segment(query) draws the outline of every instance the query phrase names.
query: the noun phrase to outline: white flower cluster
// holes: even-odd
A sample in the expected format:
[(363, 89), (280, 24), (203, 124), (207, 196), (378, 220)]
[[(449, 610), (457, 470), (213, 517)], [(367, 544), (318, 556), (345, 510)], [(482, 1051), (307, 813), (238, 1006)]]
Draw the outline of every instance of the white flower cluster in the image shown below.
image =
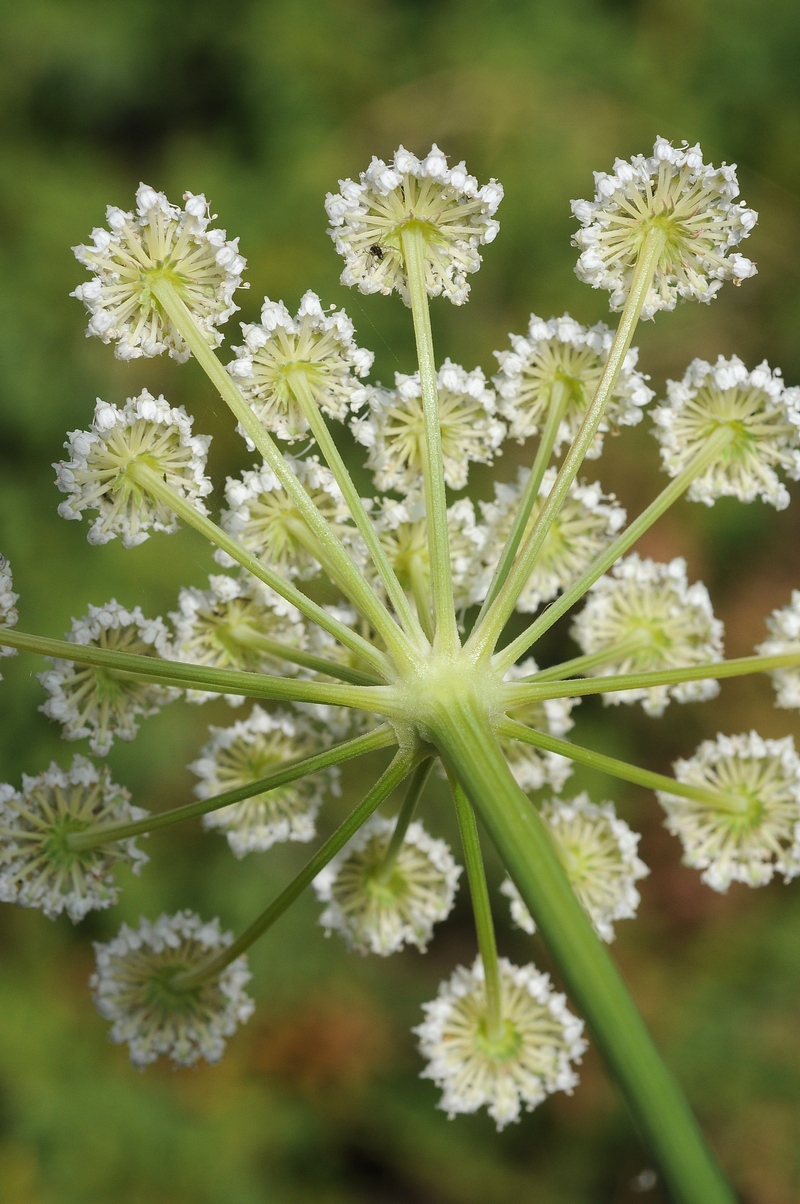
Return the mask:
[[(675, 668), (723, 660), (723, 625), (714, 615), (708, 591), (701, 581), (688, 585), (685, 560), (677, 557), (667, 564), (640, 558), (635, 552), (618, 563), (589, 589), (586, 605), (573, 622), (570, 634), (586, 655), (608, 651), (608, 660), (588, 672), (599, 676)], [(604, 705), (641, 701), (645, 712), (652, 716), (662, 715), (671, 698), (681, 702), (703, 701), (718, 694), (718, 683), (713, 679), (603, 693)]]
[(778, 467), (792, 480), (800, 480), (800, 387), (785, 387), (780, 370), (771, 370), (765, 361), (750, 372), (736, 355), (728, 359), (720, 356), (714, 366), (701, 359), (692, 360), (681, 382), (667, 381), (667, 402), (653, 411), (656, 436), (660, 444), (664, 468), (675, 478), (705, 446), (710, 436), (722, 428), (730, 431), (730, 442), (707, 468), (692, 481), (688, 497), (711, 506), (718, 497), (733, 496), (746, 503), (759, 498), (782, 510), (789, 504), (789, 493), (777, 474)]
[[(641, 899), (635, 883), (649, 874), (648, 866), (637, 856), (639, 837), (616, 813), (612, 803), (593, 804), (583, 792), (571, 800), (553, 800), (542, 807), (541, 816), (553, 837), (556, 850), (576, 894), (599, 936), (608, 943), (614, 939), (614, 922), (621, 919), (634, 918)], [(535, 923), (511, 879), (506, 879), (499, 889), (509, 898), (512, 921), (529, 934), (535, 933)]]
[(494, 179), (480, 188), (463, 163), (448, 168), (446, 157), (435, 144), (422, 161), (400, 145), (390, 165), (375, 157), (358, 181), (340, 180), (340, 193), (327, 195), (325, 205), (331, 227), (328, 231), (345, 263), (341, 282), (365, 293), (398, 291), (406, 304), (410, 304), (407, 274), (402, 243), (402, 231), (410, 226), (422, 232), (425, 242), (425, 284), (429, 297), (442, 294), (455, 304), (464, 304), (470, 292), (466, 277), (481, 266), (480, 245), (493, 242), (499, 228), (494, 216), (503, 196), (503, 189)]
[(145, 818), (149, 812), (130, 804), (128, 791), (112, 783), (107, 766), (99, 769), (82, 756), (75, 756), (68, 771), (52, 762), (48, 769), (35, 777), (23, 775), (21, 792), (0, 783), (0, 901), (40, 909), (53, 920), (65, 910), (75, 924), (91, 910), (109, 907), (117, 901), (118, 891), (112, 871), (115, 865), (125, 861), (137, 874), (148, 859), (132, 838), (82, 851), (71, 850), (66, 837), (97, 824), (134, 821)]
[[(320, 571), (320, 563), (315, 551), (317, 543), (306, 522), (271, 469), (263, 462), (261, 467), (243, 471), (241, 479), (228, 477), (225, 492), (229, 509), (223, 513), (221, 522), (226, 532), (269, 567), (288, 578), (310, 579)], [(299, 460), (286, 454), (286, 461), (305, 489), (315, 507), (338, 537), (358, 548), (357, 535), (344, 499), (331, 471), (314, 456)], [(225, 552), (217, 551), (214, 556), (220, 564), (229, 568), (235, 563)]]
[(673, 767), (678, 782), (719, 794), (718, 800), (698, 801), (658, 791), (658, 797), (667, 814), (666, 827), (682, 840), (685, 864), (703, 870), (702, 880), (713, 889), (724, 892), (732, 882), (742, 882), (754, 887), (768, 883), (777, 871), (787, 882), (800, 874), (800, 762), (792, 738), (764, 739), (754, 732), (737, 736), (720, 736), (702, 743), (692, 758), (678, 760)]
[[(786, 607), (774, 611), (765, 621), (771, 637), (757, 647), (756, 652), (764, 656), (773, 656), (794, 653), (800, 654), (800, 591), (794, 590), (791, 597), (791, 601)], [(793, 709), (800, 709), (800, 665), (794, 667), (775, 670), (770, 675), (776, 690), (776, 705), (782, 708)]]
[(452, 909), (461, 870), (444, 841), (432, 838), (418, 821), (410, 823), (389, 874), (380, 874), (397, 822), (374, 814), (315, 879), (313, 885), (318, 898), (327, 905), (319, 921), (329, 934), (334, 929), (340, 932), (350, 947), (363, 954), (371, 952), (388, 957), (408, 943), (424, 952), (435, 924), (445, 919)]
[(264, 301), (259, 324), (242, 324), (245, 345), (233, 348), (236, 357), (227, 367), (261, 423), (281, 439), (291, 442), (308, 432), (308, 424), (293, 387), (294, 375), (301, 376), (317, 404), (329, 417), (342, 420), (366, 400), (367, 390), (353, 378), (368, 375), (374, 355), (355, 344), (353, 324), (344, 311), (326, 312), (316, 294), (309, 290), (302, 298), (296, 317), (292, 318), (283, 302)]
[[(509, 424), (509, 435), (521, 442), (540, 433), (546, 423), (551, 404), (559, 404), (564, 410), (553, 447), (556, 454), (575, 438), (600, 381), (613, 340), (613, 332), (602, 322), (586, 328), (566, 314), (548, 321), (531, 314), (526, 337), (510, 334), (511, 350), (495, 352), (501, 371), (492, 379), (501, 398), (500, 411)], [(587, 457), (594, 460), (602, 453), (604, 434), (620, 426), (633, 426), (641, 421), (643, 408), (652, 400), (654, 393), (645, 383), (648, 378), (636, 369), (639, 349), (631, 348), (626, 355)]]
[[(14, 606), (20, 596), (13, 591), (13, 581), (10, 566), (6, 557), (0, 553), (0, 627), (10, 628), (16, 625), (18, 618), (18, 612)], [(17, 650), (0, 645), (0, 657), (7, 657), (15, 655)]]
[(668, 140), (658, 137), (651, 157), (636, 155), (629, 161), (615, 160), (613, 173), (595, 172), (595, 201), (572, 201), (572, 212), (582, 225), (572, 241), (582, 250), (575, 271), (582, 281), (611, 292), (610, 309), (622, 310), (629, 292), (636, 263), (648, 233), (655, 228), (664, 232), (665, 242), (652, 284), (645, 298), (641, 316), (649, 318), (660, 310), (673, 310), (678, 299), (693, 298), (709, 303), (727, 279), (739, 283), (757, 272), (754, 264), (735, 250), (756, 224), (758, 214), (735, 201), (739, 193), (735, 166), (714, 167), (704, 163), (699, 145), (674, 147)]
[[(542, 751), (518, 741), (501, 741), (511, 771), (522, 789), (530, 793), (548, 784), (555, 792), (559, 792), (572, 772), (572, 762), (559, 754)], [(555, 698), (526, 703), (509, 711), (509, 717), (528, 726), (557, 737), (563, 737), (574, 725), (571, 715), (572, 709), (581, 702), (579, 698)], [(511, 667), (505, 675), (505, 681), (517, 681), (537, 672), (538, 667), (534, 659), (529, 657), (525, 661)]]
[(565, 995), (553, 992), (548, 976), (531, 965), (517, 967), (501, 957), (499, 964), (505, 1038), (495, 1046), (486, 1036), (487, 1009), (483, 966), (479, 957), (471, 968), (457, 967), (450, 979), (441, 985), (437, 999), (422, 1006), (427, 1019), (413, 1031), (420, 1037), (420, 1052), (429, 1062), (421, 1076), (431, 1079), (444, 1091), (439, 1106), (451, 1116), (474, 1112), (484, 1105), (499, 1129), (519, 1119), (523, 1105), (529, 1112), (556, 1090), (571, 1093), (578, 1081), (572, 1064), (580, 1061), (587, 1044), (582, 1037), (583, 1024), (567, 1009)]
[(91, 544), (105, 544), (119, 535), (125, 547), (133, 547), (146, 540), (151, 530), (173, 533), (179, 527), (173, 509), (144, 490), (128, 472), (138, 462), (150, 468), (171, 488), (203, 514), (208, 513), (202, 499), (210, 493), (213, 485), (204, 472), (210, 437), (192, 434), (192, 421), (183, 408), (171, 408), (163, 397), (155, 398), (145, 389), (137, 397), (128, 399), (122, 409), (98, 399), (91, 429), (71, 432), (65, 446), (71, 458), (56, 465), (58, 489), (70, 496), (57, 509), (63, 519), (78, 520), (86, 509), (99, 511), (87, 534)]
[[(180, 591), (177, 611), (169, 613), (175, 629), (172, 655), (177, 659), (192, 664), (243, 671), (288, 674), (296, 672), (296, 667), (271, 651), (273, 641), (299, 649), (307, 645), (306, 631), (300, 613), (272, 591), (244, 575), (235, 578), (224, 574), (209, 575), (209, 590), (187, 587)], [(186, 690), (186, 697), (189, 702), (202, 703), (219, 696), (203, 690)], [(224, 695), (230, 705), (240, 705), (245, 699), (240, 695)]]
[(176, 990), (170, 980), (180, 973), (193, 971), (231, 943), (231, 935), (220, 931), (218, 920), (205, 923), (196, 915), (186, 910), (171, 917), (163, 915), (153, 923), (143, 918), (135, 931), (124, 923), (117, 937), (106, 943), (95, 943), (97, 969), (90, 979), (96, 1005), (102, 1016), (112, 1022), (111, 1041), (128, 1044), (132, 1063), (141, 1068), (166, 1053), (180, 1066), (191, 1066), (202, 1056), (209, 1064), (218, 1061), (224, 1052), (225, 1039), (252, 1015), (254, 1004), (243, 988), (251, 977), (245, 957), (238, 957), (219, 974), (191, 989)]
[[(64, 738), (70, 740), (88, 737), (90, 747), (97, 755), (106, 755), (116, 737), (131, 741), (138, 731), (137, 716), (152, 716), (166, 703), (178, 697), (180, 690), (140, 680), (121, 673), (88, 665), (79, 666), (66, 659), (47, 658), (53, 667), (38, 676), (49, 697), (41, 709), (44, 714), (62, 724)], [(89, 606), (87, 617), (72, 620), (72, 630), (66, 637), (72, 644), (146, 656), (170, 657), (169, 633), (162, 619), (147, 620), (138, 606), (129, 611), (113, 599), (103, 607)]]
[[(368, 411), (350, 421), (354, 437), (369, 450), (367, 465), (373, 470), (377, 488), (405, 494), (422, 489), (425, 432), (421, 385), (418, 372), (411, 376), (395, 373), (396, 390), (377, 388), (370, 390)], [(466, 486), (469, 463), (491, 463), (505, 435), (505, 425), (495, 417), (496, 405), (494, 392), (487, 387), (483, 372), (478, 367), (470, 372), (446, 359), (437, 376), (441, 438), (445, 482), (455, 491)]]
[[(570, 585), (609, 544), (625, 523), (626, 513), (613, 494), (604, 494), (599, 483), (583, 484), (574, 481), (547, 533), (529, 578), (516, 602), (516, 609), (524, 613), (534, 613), (542, 603), (549, 602)], [(511, 530), (531, 470), (520, 466), (516, 482), (494, 483), (495, 501), (480, 503), (485, 529), (483, 547), (484, 573), (477, 579), (472, 601), (482, 600), (507, 537)], [(556, 480), (556, 468), (548, 468), (545, 473), (523, 537), (530, 532)]]
[[(198, 758), (188, 768), (200, 779), (194, 793), (204, 799), (258, 782), (287, 762), (306, 758), (321, 750), (324, 745), (311, 723), (302, 716), (278, 711), (269, 714), (256, 704), (247, 719), (225, 728), (209, 727), (211, 738), (200, 751)], [(325, 770), (208, 813), (203, 818), (203, 827), (224, 832), (232, 851), (240, 858), (251, 852), (266, 851), (275, 844), (287, 841), (309, 842), (316, 834), (316, 817), (326, 792), (338, 795), (338, 769), (331, 767)]]
[(97, 228), (92, 232), (92, 245), (72, 248), (79, 261), (94, 274), (91, 280), (77, 287), (71, 295), (82, 301), (91, 315), (86, 335), (100, 337), (104, 343), (116, 342), (115, 354), (123, 360), (158, 355), (166, 350), (181, 363), (191, 356), (183, 336), (166, 315), (152, 289), (160, 281), (171, 283), (211, 346), (218, 346), (223, 339), (218, 329), (237, 309), (231, 298), (239, 286), (246, 263), (238, 251), (238, 239), (227, 240), (224, 229), (208, 229), (210, 219), (205, 196), (185, 193), (183, 210), (169, 202), (165, 195), (142, 183), (136, 195), (136, 214), (109, 205), (106, 212), (109, 229)]

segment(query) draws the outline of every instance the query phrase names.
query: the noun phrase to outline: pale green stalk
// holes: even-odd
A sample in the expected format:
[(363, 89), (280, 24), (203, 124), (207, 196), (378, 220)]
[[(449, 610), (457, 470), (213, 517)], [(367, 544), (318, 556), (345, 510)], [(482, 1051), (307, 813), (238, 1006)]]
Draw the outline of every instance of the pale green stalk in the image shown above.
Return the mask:
[(267, 567), (221, 528), (166, 483), (158, 473), (142, 461), (134, 461), (127, 470), (127, 475), (149, 493), (165, 503), (185, 522), (226, 553), (242, 567), (296, 607), (301, 613), (334, 636), (338, 641), (372, 665), (386, 678), (391, 672), (390, 663), (384, 654), (326, 611), (301, 591)]
[(427, 578), (425, 567), (419, 556), (414, 556), (409, 565), (409, 573), (412, 596), (416, 607), (418, 618), (427, 638), (432, 642), (434, 638), (434, 627), (431, 609)]
[[(654, 687), (698, 680), (727, 678), (800, 666), (800, 653), (786, 653), (773, 656), (753, 656), (688, 666), (676, 669), (656, 670), (637, 673), (599, 676), (591, 679), (543, 681), (538, 678), (503, 685), (503, 699), (509, 699), (508, 709), (528, 703), (551, 698), (568, 697)], [(566, 666), (556, 666), (560, 670)]]
[(305, 372), (300, 368), (288, 374), (287, 382), (307, 421), (316, 442), (337, 483), (370, 555), (390, 601), (407, 634), (421, 646), (427, 642), (422, 629), (380, 541), (376, 530), (329, 430), (311, 389)]
[(318, 542), (346, 595), (369, 621), (401, 664), (414, 661), (413, 649), (389, 613), (381, 604), (335, 534), (315, 507), (304, 488), (287, 463), (274, 441), (259, 421), (229, 374), (214, 353), (174, 284), (164, 276), (152, 282), (152, 292), (191, 350), (193, 355), (279, 481)]
[(224, 968), (244, 953), (271, 927), (360, 828), (377, 808), (408, 775), (413, 769), (418, 758), (416, 750), (400, 749), (391, 764), (359, 805), (269, 906), (231, 945), (197, 969), (176, 975), (169, 984), (176, 991), (189, 990), (206, 980), (220, 974)]
[(470, 890), (478, 946), (483, 967), (487, 1013), (486, 1028), (486, 1037), (489, 1043), (501, 1043), (506, 1034), (502, 1011), (502, 994), (496, 940), (489, 895), (477, 826), (473, 810), (462, 788), (456, 780), (451, 779), (452, 793), (456, 811)]
[(558, 433), (570, 396), (569, 388), (565, 381), (558, 379), (551, 384), (547, 417), (529, 478), (526, 483), (512, 527), (508, 535), (476, 622), (479, 625), (504, 584), (510, 571), (540, 489), (544, 475), (549, 463)]
[(482, 658), (491, 654), (529, 578), (540, 550), (592, 443), (630, 347), (637, 323), (666, 242), (666, 232), (654, 226), (648, 233), (642, 246), (633, 276), (631, 286), (595, 396), (587, 410), (581, 427), (565, 458), (553, 486), (500, 592), (481, 623), (473, 631), (466, 645), (473, 655)]
[(513, 684), (539, 683), (551, 680), (558, 680), (580, 674), (592, 669), (625, 657), (648, 646), (649, 642), (646, 633), (640, 633), (593, 653), (576, 657), (544, 670), (540, 670), (521, 679)]
[(314, 655), (272, 639), (246, 624), (240, 624), (231, 629), (231, 634), (238, 644), (261, 651), (273, 658), (297, 665), (328, 676), (359, 685), (374, 685), (383, 684), (381, 679), (376, 676), (325, 658)]
[(404, 800), (396, 820), (395, 827), (382, 862), (372, 877), (376, 883), (385, 882), (390, 877), (420, 799), (431, 773), (435, 759), (431, 757), (422, 761), (417, 767), (412, 777)]
[(262, 778), (214, 796), (135, 821), (98, 825), (79, 832), (68, 833), (65, 838), (66, 847), (73, 851), (81, 851), (152, 832), (171, 825), (198, 817), (278, 788), (330, 767), (397, 743), (397, 739), (393, 729), (387, 724), (365, 734), (326, 749), (319, 753), (297, 760), (285, 762)]
[(401, 244), (408, 282), (418, 359), (424, 419), (423, 471), (435, 637), (435, 648), (444, 651), (454, 651), (460, 644), (455, 616), (448, 537), (446, 492), (444, 476), (437, 378), (427, 290), (425, 280), (426, 246), (424, 234), (417, 224), (409, 223), (401, 229)]
[(652, 772), (528, 727), (511, 719), (505, 719), (496, 727), (497, 735), (504, 739), (514, 739), (545, 751), (553, 752), (598, 771), (655, 791), (666, 791), (674, 795), (701, 802), (718, 810), (729, 811), (741, 811), (740, 800), (733, 802), (733, 797), (721, 792), (685, 784), (667, 776)]
[(623, 531), (577, 580), (562, 594), (517, 638), (495, 655), (492, 662), (497, 671), (503, 674), (568, 610), (581, 599), (595, 581), (612, 567), (615, 562), (671, 507), (693, 482), (718, 456), (733, 436), (729, 427), (721, 427), (710, 436), (706, 445), (637, 518), (630, 526)]
[(662, 1060), (605, 947), (595, 933), (568, 880), (543, 821), (513, 777), (479, 699), (464, 691), (453, 690), (451, 695), (430, 702), (426, 720), (448, 766), (458, 778), (486, 828), (554, 958), (573, 999), (586, 1018), (594, 1038), (621, 1087), (661, 1169), (668, 1191), (683, 1204), (733, 1204), (734, 1198), (708, 1148), (682, 1092)]
[(287, 702), (307, 702), (349, 707), (389, 715), (403, 715), (397, 705), (394, 691), (384, 686), (367, 687), (332, 683), (299, 681), (295, 679), (234, 670), (197, 666), (183, 662), (84, 645), (79, 643), (36, 636), (13, 629), (0, 628), (0, 645), (108, 670), (123, 676), (129, 676), (183, 689), (200, 689), (221, 694), (229, 694)]

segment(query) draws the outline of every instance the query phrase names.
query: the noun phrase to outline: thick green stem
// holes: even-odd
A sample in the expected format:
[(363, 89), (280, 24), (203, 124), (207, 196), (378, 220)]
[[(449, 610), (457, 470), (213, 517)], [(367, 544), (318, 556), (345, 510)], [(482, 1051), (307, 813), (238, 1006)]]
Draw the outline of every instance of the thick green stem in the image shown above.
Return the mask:
[(264, 565), (220, 527), (200, 512), (187, 500), (166, 484), (161, 476), (142, 461), (135, 461), (127, 470), (132, 479), (142, 488), (165, 503), (185, 522), (226, 553), (250, 573), (292, 604), (303, 614), (377, 669), (385, 677), (390, 674), (390, 665), (385, 655), (330, 614), (295, 587)]
[(496, 846), (510, 874), (545, 939), (574, 1000), (585, 1016), (595, 1039), (626, 1096), (676, 1201), (686, 1204), (733, 1204), (733, 1197), (705, 1143), (684, 1096), (662, 1060), (604, 946), (597, 937), (568, 880), (540, 816), (515, 781), (478, 700), (457, 694), (430, 709), (428, 722), (450, 770), (458, 777)]
[(384, 882), (390, 877), (420, 799), (429, 778), (434, 762), (434, 758), (427, 758), (419, 764), (412, 777), (404, 800), (396, 820), (395, 827), (388, 845), (384, 859), (374, 876), (375, 882)]
[(665, 245), (666, 237), (664, 231), (653, 227), (644, 241), (634, 273), (630, 291), (596, 393), (587, 411), (580, 429), (564, 460), (555, 482), (500, 592), (481, 623), (473, 632), (467, 646), (479, 658), (491, 654), (529, 578), (541, 548), (568, 492), (593, 441), (629, 349), (638, 320)]
[(274, 441), (259, 421), (231, 377), (212, 350), (176, 288), (169, 280), (163, 278), (152, 284), (152, 292), (185, 340), (193, 355), (279, 481), (322, 548), (330, 565), (335, 566), (336, 578), (353, 604), (369, 621), (401, 663), (413, 663), (415, 659), (411, 646), (389, 613), (381, 604), (335, 534), (314, 505), (303, 486), (289, 466)]
[(410, 223), (401, 231), (401, 242), (408, 282), (419, 366), (424, 422), (423, 472), (436, 647), (443, 651), (453, 651), (460, 644), (455, 616), (448, 537), (446, 493), (444, 475), (436, 367), (425, 278), (426, 246), (424, 234), (416, 224)]
[(637, 518), (629, 527), (625, 529), (576, 581), (555, 601), (518, 637), (493, 657), (493, 664), (499, 672), (504, 673), (568, 610), (581, 599), (595, 581), (601, 576), (671, 507), (693, 482), (716, 458), (733, 437), (729, 427), (721, 427), (711, 436), (706, 445)]
[(316, 442), (335, 478), (394, 609), (408, 635), (422, 646), (427, 642), (422, 629), (381, 543), (372, 521), (333, 439), (311, 389), (305, 372), (300, 369), (291, 373), (288, 379), (289, 386), (307, 421)]
[(196, 666), (182, 662), (116, 651), (33, 635), (12, 629), (0, 628), (0, 645), (66, 660), (73, 663), (91, 665), (126, 675), (184, 689), (193, 688), (218, 693), (289, 702), (310, 702), (349, 707), (399, 718), (404, 718), (404, 712), (397, 704), (394, 691), (389, 687), (365, 687), (319, 682), (306, 682), (256, 673)]
[(98, 825), (80, 832), (74, 832), (66, 835), (65, 842), (69, 850), (80, 851), (155, 831), (173, 824), (186, 821), (278, 788), (330, 767), (397, 743), (396, 735), (390, 725), (383, 725), (370, 732), (299, 760), (284, 763), (262, 778), (226, 792), (132, 822)]
[(505, 1035), (502, 1011), (502, 998), (496, 939), (478, 830), (473, 809), (463, 789), (455, 779), (451, 779), (452, 794), (457, 816), (467, 872), (479, 950), (484, 973), (487, 1014), (486, 1035), (489, 1042), (500, 1042)]
[(265, 653), (275, 659), (298, 665), (316, 672), (355, 684), (364, 685), (374, 685), (383, 684), (380, 678), (374, 675), (304, 651), (274, 640), (252, 628), (242, 626), (235, 630), (234, 637), (241, 645), (254, 648)]
[(475, 624), (480, 624), (503, 586), (511, 569), (540, 489), (545, 472), (550, 461), (560, 425), (570, 397), (569, 387), (565, 381), (556, 379), (551, 386), (547, 417), (530, 475), (526, 483), (512, 527), (502, 551), (490, 585)]
[(657, 791), (663, 791), (703, 803), (718, 810), (729, 811), (741, 811), (740, 802), (722, 792), (689, 785), (667, 776), (652, 772), (528, 727), (511, 719), (505, 719), (496, 727), (497, 735), (505, 739), (515, 739), (545, 751), (553, 752), (606, 774)]
[(377, 808), (411, 772), (418, 757), (418, 752), (401, 748), (388, 768), (359, 805), (289, 884), (253, 923), (225, 950), (195, 970), (176, 975), (169, 985), (175, 990), (188, 990), (217, 975), (228, 965), (244, 953), (272, 926), (329, 862), (344, 846)]

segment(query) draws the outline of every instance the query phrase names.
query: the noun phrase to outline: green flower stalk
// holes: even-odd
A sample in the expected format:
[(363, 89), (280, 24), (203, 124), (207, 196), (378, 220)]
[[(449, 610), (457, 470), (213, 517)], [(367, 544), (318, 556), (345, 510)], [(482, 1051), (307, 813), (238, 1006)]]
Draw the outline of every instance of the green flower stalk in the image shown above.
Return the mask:
[[(253, 700), (246, 717), (212, 732), (195, 759), (199, 799), (152, 817), (123, 802), (64, 793), (69, 776), (51, 768), (32, 813), (24, 790), (0, 786), (0, 899), (73, 915), (115, 901), (115, 862), (138, 857), (133, 837), (198, 818), (226, 835), (234, 855), (263, 854), (282, 840), (312, 842), (328, 796), (347, 783), (347, 761), (394, 746), (394, 758), (356, 808), (280, 894), (236, 937), (188, 912), (143, 923), (97, 949), (95, 1000), (138, 1066), (166, 1053), (181, 1065), (220, 1057), (225, 1041), (250, 1014), (246, 953), (312, 883), (324, 909), (320, 921), (361, 953), (388, 956), (407, 943), (424, 947), (450, 910), (460, 871), (449, 849), (420, 819), (431, 767), (439, 760), (451, 784), (475, 920), (477, 959), (453, 970), (415, 1032), (448, 1115), (485, 1109), (500, 1128), (577, 1081), (585, 1025), (624, 1093), (673, 1198), (686, 1204), (732, 1204), (733, 1196), (608, 955), (614, 921), (634, 916), (645, 866), (636, 853), (638, 838), (604, 801), (554, 794), (541, 809), (527, 793), (547, 784), (560, 793), (574, 762), (655, 791), (688, 862), (716, 889), (800, 874), (798, 760), (790, 741), (720, 736), (665, 776), (567, 741), (572, 709), (584, 694), (599, 693), (613, 703), (639, 700), (656, 717), (671, 699), (690, 706), (710, 696), (727, 677), (763, 671), (775, 676), (781, 706), (797, 706), (797, 602), (770, 620), (772, 637), (755, 656), (726, 661), (710, 598), (678, 559), (665, 566), (626, 553), (678, 498), (789, 501), (784, 478), (800, 479), (800, 394), (764, 365), (748, 372), (738, 360), (694, 364), (653, 413), (669, 483), (629, 525), (614, 498), (579, 480), (583, 460), (601, 455), (605, 431), (639, 422), (653, 396), (637, 366), (636, 323), (687, 298), (710, 301), (726, 279), (739, 283), (756, 270), (736, 249), (757, 218), (736, 199), (735, 170), (706, 165), (698, 148), (658, 140), (652, 153), (598, 174), (595, 200), (575, 202), (580, 278), (610, 292), (618, 328), (531, 317), (526, 337), (514, 337), (490, 389), (482, 370), (436, 360), (429, 316), (432, 297), (464, 304), (484, 247), (497, 235), (501, 186), (479, 183), (434, 146), (423, 159), (402, 148), (326, 198), (331, 236), (345, 263), (342, 282), (363, 292), (398, 293), (410, 309), (418, 360), (391, 391), (367, 380), (373, 356), (357, 346), (351, 321), (307, 292), (296, 316), (268, 298), (226, 363), (215, 354), (244, 266), (236, 241), (210, 228), (205, 199), (187, 194), (184, 210), (143, 184), (135, 213), (109, 208), (109, 225), (75, 253), (94, 276), (75, 290), (90, 312), (89, 333), (115, 344), (119, 356), (195, 356), (257, 460), (226, 484), (227, 508), (218, 522), (208, 513), (207, 438), (194, 432), (192, 417), (145, 392), (120, 406), (99, 402), (88, 430), (71, 432), (57, 478), (65, 519), (93, 513), (89, 542), (131, 545), (190, 526), (206, 537), (223, 574), (211, 575), (208, 590), (184, 589), (168, 624), (118, 606), (92, 607), (67, 641), (19, 631), (10, 566), (0, 557), (0, 648), (48, 655), (46, 713), (100, 755), (166, 701)], [(532, 963), (515, 967), (499, 952), (478, 827), (504, 862), (515, 915), (547, 942), (572, 1005)], [(468, 482), (470, 463), (491, 464), (508, 436), (530, 446), (517, 483), (497, 482), (493, 503), (451, 497)], [(557, 618), (584, 602), (572, 629), (583, 653), (554, 666), (524, 658)], [(348, 423), (375, 477), (374, 495), (360, 496), (328, 422)], [(507, 642), (505, 628), (516, 610), (534, 616), (522, 634)], [(379, 810), (408, 778), (405, 799), (393, 821)], [(79, 762), (86, 783), (107, 782), (107, 772)]]

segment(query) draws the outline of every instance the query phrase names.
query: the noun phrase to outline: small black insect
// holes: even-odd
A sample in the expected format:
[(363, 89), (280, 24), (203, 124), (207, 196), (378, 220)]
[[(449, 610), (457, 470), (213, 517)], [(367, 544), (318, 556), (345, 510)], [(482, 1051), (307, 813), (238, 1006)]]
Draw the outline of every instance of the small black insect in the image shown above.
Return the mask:
[(384, 252), (382, 248), (377, 244), (373, 244), (369, 249), (369, 253), (376, 259), (380, 262), (384, 257)]

